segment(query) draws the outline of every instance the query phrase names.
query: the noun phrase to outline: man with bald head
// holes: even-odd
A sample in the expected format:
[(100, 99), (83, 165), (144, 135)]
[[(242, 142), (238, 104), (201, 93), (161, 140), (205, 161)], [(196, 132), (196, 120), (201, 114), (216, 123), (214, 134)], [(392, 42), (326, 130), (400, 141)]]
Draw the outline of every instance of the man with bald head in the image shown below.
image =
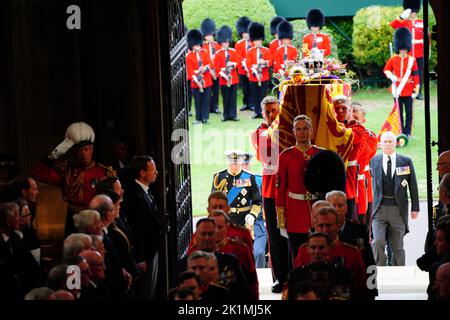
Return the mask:
[(437, 299), (441, 301), (449, 301), (450, 299), (450, 262), (441, 265), (438, 269), (436, 275), (436, 277), (433, 288), (435, 292)]
[(90, 279), (90, 286), (83, 293), (82, 289), (81, 299), (86, 298), (86, 300), (106, 300), (111, 298), (110, 294), (104, 283), (105, 277), (105, 264), (104, 259), (101, 254), (97, 251), (89, 250), (83, 250), (79, 255), (85, 259), (89, 265), (91, 274)]
[(380, 142), (383, 152), (376, 155), (371, 162), (371, 167), (373, 171), (373, 188), (374, 194), (372, 224), (373, 241), (372, 246), (377, 265), (382, 266), (386, 266), (387, 258), (385, 253), (386, 239), (386, 233), (389, 232), (389, 242), (392, 249), (392, 266), (401, 266), (405, 265), (405, 253), (403, 245), (403, 237), (408, 231), (408, 188), (411, 201), (411, 218), (416, 219), (419, 212), (419, 203), (417, 182), (413, 163), (411, 158), (403, 155), (397, 154), (395, 148), (397, 143), (395, 134), (388, 130), (381, 135)]

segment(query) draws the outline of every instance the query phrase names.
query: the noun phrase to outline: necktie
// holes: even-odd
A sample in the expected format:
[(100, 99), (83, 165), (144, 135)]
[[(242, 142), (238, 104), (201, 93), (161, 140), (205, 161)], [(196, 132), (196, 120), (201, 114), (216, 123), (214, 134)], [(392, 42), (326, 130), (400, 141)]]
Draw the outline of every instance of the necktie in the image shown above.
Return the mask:
[(388, 156), (387, 169), (387, 175), (390, 179), (392, 176), (392, 163), (391, 158), (392, 157)]

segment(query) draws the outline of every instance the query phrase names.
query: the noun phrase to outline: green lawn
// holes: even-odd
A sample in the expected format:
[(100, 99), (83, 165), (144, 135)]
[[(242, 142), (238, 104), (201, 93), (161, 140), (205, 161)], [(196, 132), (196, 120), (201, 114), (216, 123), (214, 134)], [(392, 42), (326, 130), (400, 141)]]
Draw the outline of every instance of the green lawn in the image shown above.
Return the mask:
[[(190, 155), (191, 163), (193, 216), (204, 215), (206, 211), (207, 198), (211, 190), (212, 179), (213, 173), (226, 168), (224, 151), (230, 149), (237, 149), (254, 153), (250, 140), (250, 134), (260, 124), (261, 119), (251, 120), (252, 112), (247, 111), (243, 112), (238, 111), (239, 122), (221, 122), (222, 115), (211, 114), (209, 125), (191, 125), (195, 117), (189, 117), (190, 127)], [(416, 101), (414, 105), (412, 138), (407, 146), (396, 151), (408, 155), (413, 158), (419, 187), (419, 194), (421, 198), (426, 198), (426, 189), (425, 118), (423, 101)], [(367, 109), (367, 127), (378, 133), (393, 105), (393, 99), (387, 89), (361, 89), (354, 92), (352, 100), (361, 102)], [(431, 84), (431, 117), (432, 139), (437, 140), (436, 86)], [(437, 181), (437, 176), (434, 171), (437, 158), (437, 149), (433, 148), (433, 181)], [(252, 171), (257, 173), (261, 171), (261, 165), (255, 159), (252, 163)], [(242, 98), (239, 90), (238, 97), (238, 106), (241, 106)], [(437, 185), (435, 182), (432, 190), (436, 190)], [(433, 192), (437, 197), (437, 191)]]

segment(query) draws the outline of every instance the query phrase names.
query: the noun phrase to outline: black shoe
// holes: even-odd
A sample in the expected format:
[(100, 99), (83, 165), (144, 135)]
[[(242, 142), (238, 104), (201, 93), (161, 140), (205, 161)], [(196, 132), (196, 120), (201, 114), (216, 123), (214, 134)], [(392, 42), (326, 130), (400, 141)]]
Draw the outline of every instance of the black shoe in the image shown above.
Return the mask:
[(208, 120), (202, 120), (202, 124), (209, 124)]
[(240, 121), (240, 119), (239, 118), (231, 118), (227, 120), (238, 122), (236, 121)]
[(220, 114), (220, 113), (219, 109), (213, 109), (215, 110), (211, 110), (210, 113), (219, 114)]
[(254, 114), (252, 117), (252, 119), (261, 119), (264, 117), (260, 114)]
[(420, 94), (416, 96), (416, 99), (419, 100), (423, 100), (424, 99), (422, 95)]
[(232, 120), (230, 119), (223, 118), (221, 121), (221, 122), (225, 122), (229, 120)]
[(282, 285), (277, 279), (273, 284), (271, 289), (272, 293), (281, 293), (283, 288), (282, 289)]
[(244, 105), (238, 110), (242, 111), (251, 110), (251, 107), (246, 105)]

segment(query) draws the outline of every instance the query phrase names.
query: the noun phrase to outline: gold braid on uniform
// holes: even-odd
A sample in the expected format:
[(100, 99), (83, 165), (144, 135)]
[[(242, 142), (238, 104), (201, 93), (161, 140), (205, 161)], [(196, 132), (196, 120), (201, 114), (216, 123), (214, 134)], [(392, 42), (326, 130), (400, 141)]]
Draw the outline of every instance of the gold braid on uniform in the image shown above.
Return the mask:
[(106, 170), (106, 173), (107, 177), (117, 176), (117, 173), (112, 166), (108, 166), (98, 163), (98, 166)]
[(218, 181), (219, 174), (218, 174), (216, 175), (215, 175), (213, 183), (214, 187), (217, 191), (227, 192), (226, 186), (227, 188), (227, 183), (226, 179), (222, 179), (219, 184)]
[[(80, 173), (72, 183), (71, 182), (72, 171), (72, 167), (69, 167), (68, 171), (67, 171), (65, 179), (67, 188), (68, 188), (68, 195), (71, 196), (76, 195), (74, 194), (78, 193), (79, 199), (81, 202), (84, 198), (83, 185), (85, 170), (82, 170)], [(72, 199), (67, 199), (70, 200)]]
[(285, 208), (277, 207), (276, 209), (277, 213), (277, 217), (278, 227), (280, 229), (286, 229), (286, 223), (285, 212)]

